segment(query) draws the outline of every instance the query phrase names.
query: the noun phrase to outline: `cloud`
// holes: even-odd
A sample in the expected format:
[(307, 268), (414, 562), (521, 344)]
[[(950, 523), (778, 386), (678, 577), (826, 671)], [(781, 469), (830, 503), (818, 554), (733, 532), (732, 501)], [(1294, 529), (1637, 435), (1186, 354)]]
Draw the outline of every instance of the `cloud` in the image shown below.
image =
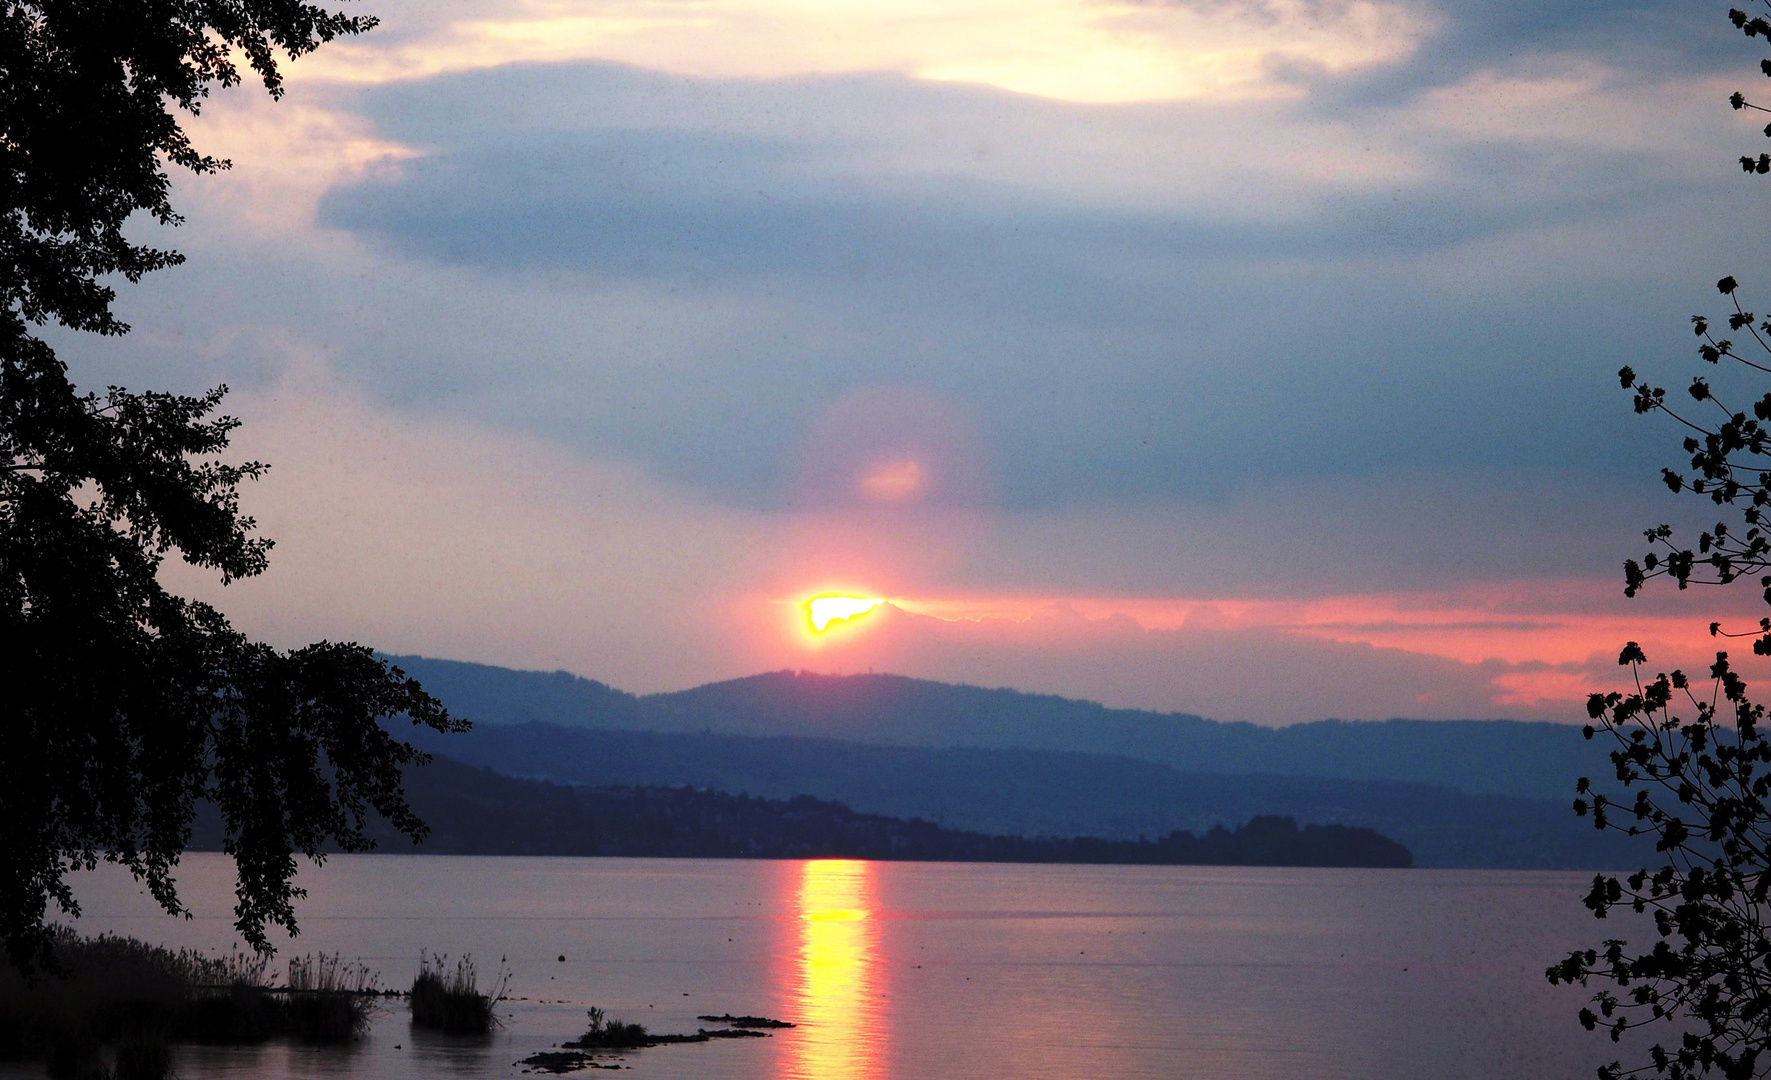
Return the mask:
[[(321, 223), (364, 242), (351, 299), (377, 313), (372, 346), (347, 362), (390, 400), (426, 399), (440, 385), (469, 416), (572, 442), (596, 457), (625, 455), (745, 506), (780, 506), (806, 422), (837, 397), (870, 386), (918, 386), (976, 414), (1010, 508), (1217, 499), (1270, 479), (1378, 474), (1400, 461), (1420, 470), (1523, 469), (1549, 462), (1606, 478), (1658, 465), (1607, 389), (1612, 369), (1666, 354), (1715, 264), (1749, 250), (1760, 226), (1729, 226), (1733, 178), (1692, 179), (1692, 117), (1721, 116), (1682, 83), (1633, 88), (1590, 60), (1555, 74), (1521, 62), (1411, 100), (1328, 115), (1308, 104), (1080, 106), (890, 76), (808, 77), (783, 81), (688, 79), (598, 63), (508, 68), (375, 89), (338, 100), (375, 120), (377, 136), (417, 156), (335, 186), (321, 203)], [(1610, 138), (1582, 120), (1623, 90), (1658, 120)], [(380, 324), (417, 309), (427, 313), (391, 332)]]
[(1531, 203), (1459, 200), (1457, 187), (1408, 194), (1341, 191), (1289, 220), (1265, 220), (1191, 211), (1133, 213), (1033, 199), (1014, 188), (953, 177), (869, 177), (845, 169), (830, 148), (707, 133), (622, 130), (576, 135), (552, 133), (437, 153), (329, 192), (321, 207), (321, 223), (380, 239), (402, 253), (493, 271), (550, 269), (581, 272), (598, 279), (739, 285), (810, 279), (874, 290), (930, 308), (982, 301), (997, 312), (1036, 300), (1071, 321), (1125, 308), (1104, 299), (1119, 289), (1153, 300), (1179, 275), (1212, 273), (1226, 266), (1273, 259), (1327, 260), (1415, 255), (1518, 229), (1581, 222), (1608, 215), (1607, 192), (1560, 189), (1556, 196)]
[[(500, 70), (372, 90), (360, 103), (388, 139), (415, 150), (408, 163), (335, 188), (322, 219), (434, 258), (491, 268), (554, 267), (624, 278), (734, 278), (797, 272), (904, 286), (906, 278), (977, 281), (1006, 264), (1036, 267), (1057, 296), (1091, 280), (1145, 292), (1177, 273), (1271, 259), (1325, 260), (1413, 255), (1516, 230), (1615, 218), (1621, 205), (1663, 198), (1692, 179), (1684, 155), (1699, 136), (1684, 121), (1700, 111), (1690, 86), (1635, 88), (1652, 117), (1607, 124), (1617, 83), (1610, 70), (1583, 60), (1572, 69), (1485, 72), (1465, 84), (1440, 86), (1407, 107), (1326, 118), (1306, 106), (1084, 108), (875, 75), (766, 83), (683, 79), (599, 63)], [(1568, 172), (1604, 170), (1575, 185)]]
[(1172, 3), (1094, 3), (1081, 0), (944, 0), (940, 3), (809, 6), (770, 0), (725, 0), (689, 5), (659, 0), (627, 0), (617, 3), (506, 2), (471, 10), (449, 5), (428, 13), (397, 7), (388, 14), (405, 32), (335, 45), (297, 68), (304, 79), (361, 82), (408, 80), (516, 63), (610, 60), (677, 74), (751, 79), (885, 70), (933, 80), (972, 82), (1056, 99), (1101, 102), (1268, 96), (1289, 89), (1273, 74), (1298, 67), (1338, 73), (1393, 61), (1410, 51), (1426, 26), (1416, 6), (1378, 0), (1219, 0)]
[[(1759, 136), (1719, 103), (1739, 58), (1688, 40), (1686, 16), (1638, 7), (1600, 21), (1567, 5), (997, 4), (980, 1), (948, 17), (1016, 32), (935, 37), (914, 7), (902, 34), (820, 38), (808, 29), (875, 30), (881, 12), (795, 14), (773, 5), (392, 4), (377, 34), (304, 62), (284, 104), (220, 98), (197, 127), (198, 145), (236, 158), (234, 173), (180, 184), (189, 264), (125, 292), (129, 339), (59, 344), (87, 385), (238, 385), (246, 449), (280, 466), (250, 504), (282, 543), (271, 575), (219, 593), (242, 622), (285, 643), (351, 635), (391, 649), (579, 671), (644, 691), (781, 666), (867, 665), (1231, 716), (1563, 714), (1629, 632), (1684, 664), (1709, 646), (1679, 628), (1685, 607), (1616, 606), (1614, 568), (1644, 526), (1681, 512), (1650, 486), (1676, 436), (1630, 414), (1611, 373), (1624, 362), (1674, 382), (1690, 313), (1715, 300), (1708, 282), (1759, 257), (1766, 226), (1728, 159)], [(904, 618), (867, 651), (814, 650), (796, 636), (796, 599), (823, 587), (898, 597)], [(1142, 49), (1152, 64), (1217, 51), (1235, 62), (1172, 70), (1195, 88), (1148, 87), (1102, 103), (1078, 88), (1113, 50), (1041, 51), (1040, 36)]]
[[(1416, 8), (1417, 16), (1434, 27), (1415, 48), (1394, 63), (1361, 71), (1334, 82), (1318, 81), (1312, 88), (1324, 97), (1345, 104), (1403, 103), (1428, 88), (1456, 86), (1488, 72), (1559, 57), (1575, 66), (1595, 60), (1621, 75), (1623, 82), (1644, 85), (1750, 71), (1756, 55), (1742, 49), (1741, 37), (1726, 22), (1726, 8), (1659, 3), (1654, 0), (1627, 0), (1598, 14), (1591, 6), (1567, 0), (1483, 0), (1471, 3), (1427, 0)], [(1629, 125), (1620, 109), (1602, 126)]]

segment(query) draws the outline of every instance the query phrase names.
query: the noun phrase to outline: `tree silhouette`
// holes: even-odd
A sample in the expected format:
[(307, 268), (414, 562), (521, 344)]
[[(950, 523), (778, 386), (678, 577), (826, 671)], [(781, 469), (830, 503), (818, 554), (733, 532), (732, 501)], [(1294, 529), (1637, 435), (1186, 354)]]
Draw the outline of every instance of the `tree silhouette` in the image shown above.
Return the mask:
[(78, 390), (60, 358), (33, 331), (51, 321), (95, 334), (123, 334), (106, 276), (131, 280), (182, 260), (178, 253), (129, 242), (123, 225), (136, 212), (176, 225), (165, 162), (204, 174), (229, 166), (193, 149), (179, 115), (197, 113), (212, 87), (240, 84), (239, 55), (274, 98), (283, 92), (277, 63), (374, 24), (294, 0), (9, 0), (0, 7), (0, 687), (0, 936), (13, 963), (28, 969), (46, 958), (48, 903), (78, 913), (66, 874), (111, 859), (128, 867), (167, 911), (182, 911), (172, 874), (201, 801), (217, 806), (237, 869), (236, 928), (253, 947), (268, 951), (267, 922), (295, 931), (295, 856), (367, 847), (363, 826), (374, 812), (414, 839), (424, 832), (402, 795), (400, 767), (423, 757), (381, 726), (397, 716), (444, 731), (464, 728), (416, 683), (357, 644), (320, 643), (285, 653), (245, 637), (211, 606), (167, 593), (156, 574), (168, 554), (219, 573), (224, 583), (263, 572), (271, 545), (239, 511), (238, 488), (266, 466), (221, 460), (237, 421), (216, 413), (226, 387), (195, 397), (111, 388), (103, 395)]
[[(1597, 874), (1584, 903), (1598, 919), (1624, 913), (1651, 919), (1655, 938), (1646, 951), (1633, 951), (1623, 937), (1608, 938), (1599, 949), (1576, 950), (1546, 971), (1550, 981), (1602, 985), (1579, 1019), (1588, 1030), (1604, 1028), (1615, 1042), (1633, 1028), (1667, 1021), (1678, 1027), (1677, 1038), (1649, 1046), (1646, 1062), (1628, 1070), (1617, 1060), (1599, 1069), (1601, 1079), (1652, 1074), (1683, 1080), (1715, 1072), (1734, 1080), (1771, 1073), (1771, 904), (1771, 742), (1763, 731), (1765, 708), (1751, 701), (1726, 652), (1719, 651), (1701, 690), (1681, 671), (1645, 677), (1646, 654), (1632, 641), (1618, 658), (1634, 675), (1635, 692), (1590, 695), (1588, 739), (1603, 731), (1617, 744), (1609, 755), (1617, 783), (1634, 793), (1625, 799), (1595, 791), (1590, 778), (1579, 779), (1573, 809), (1598, 827), (1653, 838), (1660, 865), (1623, 876)], [(1667, 524), (1646, 530), (1647, 554), (1625, 562), (1625, 595), (1634, 597), (1653, 578), (1670, 577), (1682, 590), (1695, 584), (1725, 586), (1756, 575), (1771, 605), (1771, 425), (1771, 391), (1740, 410), (1700, 372), (1687, 387), (1689, 407), (1625, 366), (1618, 375), (1638, 414), (1663, 414), (1684, 429), (1690, 471), (1663, 469), (1662, 479), (1671, 492), (1707, 499), (1729, 517), (1700, 533), (1694, 548), (1681, 543)], [(1700, 362), (1751, 382), (1771, 373), (1771, 320), (1760, 322), (1741, 302), (1737, 280), (1725, 276), (1717, 285), (1734, 309), (1724, 316), (1730, 337), (1720, 336), (1708, 316), (1692, 318)], [(1711, 622), (1712, 637), (1753, 637), (1753, 653), (1771, 656), (1771, 617), (1754, 630), (1736, 632)], [(1771, 21), (1733, 9), (1729, 19), (1750, 38), (1771, 36)], [(1771, 154), (1739, 158), (1747, 174), (1771, 174)], [(1736, 92), (1728, 99), (1733, 108), (1769, 111)], [(1760, 69), (1771, 77), (1771, 58)]]
[(1636, 677), (1635, 693), (1591, 696), (1589, 738), (1601, 729), (1619, 744), (1610, 754), (1618, 783), (1635, 790), (1633, 798), (1621, 799), (1594, 791), (1589, 778), (1579, 779), (1574, 809), (1599, 827), (1653, 838), (1662, 865), (1623, 876), (1597, 874), (1584, 903), (1599, 919), (1620, 911), (1652, 916), (1656, 939), (1646, 951), (1630, 953), (1626, 939), (1609, 938), (1600, 949), (1576, 950), (1546, 972), (1550, 982), (1606, 983), (1578, 1018), (1589, 1031), (1603, 1026), (1615, 1042), (1629, 1029), (1660, 1021), (1679, 1021), (1684, 1027), (1673, 1046), (1653, 1045), (1646, 1064), (1627, 1071), (1615, 1060), (1598, 1071), (1605, 1080), (1651, 1072), (1680, 1080), (1718, 1071), (1730, 1080), (1761, 1076), (1771, 1064), (1771, 939), (1766, 935), (1767, 895), (1771, 882), (1767, 845), (1771, 838), (1771, 744), (1762, 730), (1765, 708), (1748, 700), (1745, 684), (1718, 652), (1709, 687), (1700, 694), (1681, 671), (1643, 681), (1644, 653), (1633, 641), (1619, 655)]

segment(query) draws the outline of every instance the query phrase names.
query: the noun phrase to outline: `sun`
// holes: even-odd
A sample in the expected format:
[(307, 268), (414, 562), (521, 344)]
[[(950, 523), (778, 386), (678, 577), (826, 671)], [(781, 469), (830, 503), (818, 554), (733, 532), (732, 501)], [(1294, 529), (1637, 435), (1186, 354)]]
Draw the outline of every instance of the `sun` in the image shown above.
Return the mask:
[(807, 600), (806, 608), (811, 625), (815, 632), (824, 633), (833, 621), (857, 618), (870, 612), (884, 603), (882, 598), (868, 598), (840, 595), (823, 595)]

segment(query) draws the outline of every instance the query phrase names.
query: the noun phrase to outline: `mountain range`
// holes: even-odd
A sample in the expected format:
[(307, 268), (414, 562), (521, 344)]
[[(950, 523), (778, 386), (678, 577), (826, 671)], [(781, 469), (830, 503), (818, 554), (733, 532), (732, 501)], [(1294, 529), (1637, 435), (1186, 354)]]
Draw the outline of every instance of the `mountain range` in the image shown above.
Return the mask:
[(682, 786), (777, 799), (808, 795), (871, 814), (922, 818), (955, 829), (991, 834), (1131, 840), (1240, 824), (1262, 814), (1373, 829), (1409, 847), (1418, 866), (1577, 867), (1621, 866), (1638, 858), (1616, 837), (1598, 835), (1568, 809), (1575, 777), (1609, 774), (1603, 748), (1570, 726), (1509, 721), (1325, 721), (1277, 729), (1176, 714), (1110, 709), (1091, 702), (880, 675), (831, 676), (781, 671), (667, 694), (634, 695), (563, 672), (526, 672), (404, 655), (389, 658), (477, 727), (463, 736), (418, 735), (420, 746), (505, 775), (583, 786)]
[(753, 736), (812, 737), (883, 746), (1035, 749), (1113, 755), (1166, 764), (1187, 773), (1268, 774), (1429, 784), (1475, 793), (1571, 800), (1575, 778), (1609, 772), (1604, 754), (1573, 725), (1505, 720), (1329, 720), (1279, 727), (1210, 720), (1189, 714), (1108, 708), (1093, 702), (884, 675), (827, 675), (783, 670), (669, 693), (633, 695), (566, 672), (529, 672), (411, 656), (388, 657), (458, 713), (485, 725), (537, 722), (569, 727)]

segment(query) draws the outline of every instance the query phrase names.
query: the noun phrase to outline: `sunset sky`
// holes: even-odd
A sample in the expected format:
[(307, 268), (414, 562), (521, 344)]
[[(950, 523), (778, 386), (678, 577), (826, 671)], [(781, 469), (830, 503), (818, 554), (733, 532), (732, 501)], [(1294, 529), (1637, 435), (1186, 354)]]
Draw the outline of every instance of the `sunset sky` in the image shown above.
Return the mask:
[[(1652, 523), (1694, 519), (1655, 479), (1679, 454), (1668, 425), (1634, 417), (1613, 373), (1626, 362), (1661, 382), (1682, 383), (1695, 362), (1687, 316), (1720, 310), (1712, 282), (1728, 272), (1765, 297), (1766, 189), (1732, 163), (1767, 142), (1726, 96), (1758, 88), (1757, 51), (1726, 24), (1726, 4), (1396, 0), (944, 0), (940, 4), (771, 0), (363, 0), (383, 26), (294, 65), (284, 102), (250, 90), (219, 94), (191, 129), (201, 149), (234, 158), (230, 174), (177, 181), (186, 265), (122, 290), (125, 340), (54, 338), (82, 383), (191, 390), (226, 381), (242, 454), (274, 464), (246, 501), (277, 546), (268, 575), (224, 588), (183, 567), (168, 576), (279, 645), (352, 638), (391, 651), (576, 672), (639, 692), (771, 670), (888, 671), (1274, 724), (1336, 716), (1581, 718), (1585, 690), (1615, 682), (1617, 646), (1633, 637), (1666, 663), (1702, 663), (1711, 619), (1758, 620), (1751, 591), (1621, 598), (1620, 563)], [(887, 601), (814, 635), (803, 602), (825, 592)]]

